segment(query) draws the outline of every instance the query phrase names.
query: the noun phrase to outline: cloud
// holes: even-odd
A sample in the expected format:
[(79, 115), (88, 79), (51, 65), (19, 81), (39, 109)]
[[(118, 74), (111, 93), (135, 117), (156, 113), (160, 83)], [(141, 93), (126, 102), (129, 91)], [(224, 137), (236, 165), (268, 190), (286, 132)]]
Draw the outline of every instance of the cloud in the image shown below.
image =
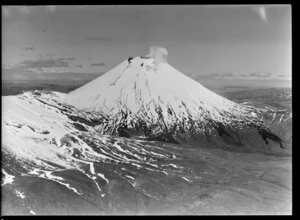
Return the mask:
[(17, 67), (13, 67), (11, 68), (7, 68), (2, 70), (2, 79), (5, 83), (5, 81), (16, 82), (19, 80), (23, 80), (21, 81), (24, 82), (24, 80), (33, 80), (39, 78), (39, 76), (40, 74), (35, 73), (29, 70), (23, 69), (21, 69)]
[(278, 77), (278, 78), (282, 80), (292, 80), (292, 75), (290, 74), (291, 75), (280, 74), (276, 76)]
[(218, 79), (231, 79), (235, 77), (235, 75), (231, 72), (227, 72), (229, 73), (225, 73), (219, 74), (221, 73), (215, 73), (211, 74), (213, 78)]
[(77, 58), (58, 58), (62, 60), (64, 60), (73, 61)]
[(261, 19), (265, 22), (267, 22), (267, 18), (266, 9), (264, 6), (253, 6), (255, 7), (251, 7), (252, 11), (260, 16)]
[(91, 66), (105, 66), (105, 63), (103, 62), (99, 63), (95, 63), (89, 65)]
[(46, 72), (42, 74), (39, 73), (41, 72), (37, 72), (30, 70), (25, 70), (18, 68), (15, 67), (10, 69), (6, 69), (2, 71), (2, 79), (3, 83), (24, 83), (24, 81), (30, 81), (34, 80), (34, 82), (40, 81), (40, 85), (41, 85), (47, 81), (49, 81), (47, 83), (63, 84), (67, 84), (69, 83), (89, 81), (98, 77), (104, 73), (100, 73), (74, 72), (69, 71), (55, 72)]
[(46, 59), (32, 60), (28, 60), (22, 61), (22, 62), (18, 64), (18, 66), (26, 69), (33, 68), (43, 68), (60, 67), (68, 67), (69, 65), (70, 64), (66, 61), (64, 60), (67, 58), (61, 58), (55, 59), (49, 58), (51, 59)]
[(26, 46), (25, 51), (34, 50), (36, 48), (32, 46), (31, 47), (27, 47)]
[(155, 65), (159, 65), (161, 63), (166, 63), (167, 61), (168, 51), (164, 48), (155, 46), (151, 46), (149, 49), (149, 51), (147, 55), (146, 56), (146, 57), (153, 58), (155, 63)]
[(227, 73), (214, 73), (199, 75), (195, 76), (197, 75), (191, 76), (193, 78), (199, 79), (197, 78), (202, 79), (210, 79), (208, 80), (215, 79), (221, 79), (228, 80), (233, 79), (235, 78), (235, 74), (230, 72), (225, 72)]
[(98, 36), (94, 36), (90, 37), (87, 37), (86, 40), (93, 41), (100, 41), (109, 42), (116, 41), (112, 38), (110, 38)]
[(213, 73), (201, 75), (193, 77), (194, 78), (204, 79), (208, 79), (212, 80), (214, 79), (229, 80), (242, 79), (242, 80), (269, 79), (279, 79), (279, 77), (277, 76), (275, 76), (268, 72), (261, 72), (243, 73), (236, 73), (228, 72), (226, 73)]
[(253, 77), (264, 78), (269, 77), (273, 74), (269, 73), (260, 73), (254, 72), (256, 73), (249, 73), (248, 75)]

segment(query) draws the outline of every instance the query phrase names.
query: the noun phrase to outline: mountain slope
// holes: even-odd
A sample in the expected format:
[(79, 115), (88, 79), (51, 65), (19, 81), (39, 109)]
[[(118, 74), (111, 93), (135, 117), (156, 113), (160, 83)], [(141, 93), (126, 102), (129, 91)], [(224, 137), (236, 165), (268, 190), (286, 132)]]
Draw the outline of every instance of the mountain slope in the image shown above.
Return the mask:
[(72, 214), (88, 215), (103, 214), (240, 214), (290, 213), (291, 184), (290, 177), (290, 157), (278, 157), (256, 154), (230, 152), (214, 148), (216, 144), (212, 145), (204, 141), (193, 145), (188, 143), (183, 145), (144, 140), (136, 138), (128, 138), (99, 134), (96, 127), (106, 119), (95, 113), (79, 110), (63, 103), (66, 94), (54, 92), (43, 92), (35, 91), (16, 96), (1, 97), (4, 108), (2, 124), (2, 205), (3, 215), (30, 214), (35, 215)]

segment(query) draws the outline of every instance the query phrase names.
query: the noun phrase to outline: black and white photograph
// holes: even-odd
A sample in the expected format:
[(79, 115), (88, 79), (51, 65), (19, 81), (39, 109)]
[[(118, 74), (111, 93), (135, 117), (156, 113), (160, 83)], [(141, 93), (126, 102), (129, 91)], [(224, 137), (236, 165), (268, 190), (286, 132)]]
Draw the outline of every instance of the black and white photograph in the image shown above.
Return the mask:
[(148, 216), (169, 215), (174, 216), (293, 215), (292, 192), (292, 22), (291, 4), (275, 4), (221, 5), (2, 5), (2, 85), (1, 164), (1, 216), (118, 216), (129, 215)]

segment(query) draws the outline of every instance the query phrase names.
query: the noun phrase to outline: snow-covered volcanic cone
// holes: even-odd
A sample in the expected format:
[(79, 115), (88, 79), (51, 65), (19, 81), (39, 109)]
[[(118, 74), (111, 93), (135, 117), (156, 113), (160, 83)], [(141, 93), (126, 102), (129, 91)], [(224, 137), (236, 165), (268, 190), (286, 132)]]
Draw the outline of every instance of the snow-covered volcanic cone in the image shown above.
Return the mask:
[(103, 75), (81, 87), (69, 93), (66, 102), (80, 109), (100, 113), (107, 119), (98, 129), (100, 133), (130, 136), (133, 134), (143, 136), (152, 137), (157, 140), (172, 141), (172, 142), (193, 137), (204, 137), (208, 140), (215, 136), (221, 136), (226, 139), (228, 143), (240, 146), (244, 145), (241, 138), (250, 134), (248, 128), (254, 129), (256, 134), (260, 133), (261, 120), (257, 115), (257, 110), (253, 108), (235, 103), (211, 91), (171, 66), (165, 61), (168, 54), (167, 49), (156, 47), (151, 47), (148, 54), (144, 57), (128, 58)]

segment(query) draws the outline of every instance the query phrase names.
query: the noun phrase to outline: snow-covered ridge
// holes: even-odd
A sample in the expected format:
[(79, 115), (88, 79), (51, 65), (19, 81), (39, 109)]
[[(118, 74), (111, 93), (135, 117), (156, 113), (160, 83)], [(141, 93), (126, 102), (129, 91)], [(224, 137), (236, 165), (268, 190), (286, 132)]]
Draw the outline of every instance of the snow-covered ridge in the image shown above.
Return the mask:
[(174, 68), (167, 63), (163, 62), (156, 64), (153, 58), (136, 57), (125, 60), (115, 67), (98, 78), (75, 90), (69, 93), (66, 98), (67, 103), (77, 108), (100, 113), (109, 118), (108, 122), (102, 126), (102, 132), (115, 133), (119, 127), (140, 130), (142, 125), (153, 133), (175, 132), (192, 130), (197, 133), (205, 133), (214, 124), (220, 123), (226, 126), (235, 127), (239, 127), (244, 123), (249, 123), (258, 124), (259, 120), (253, 112), (253, 109), (233, 102), (209, 90), (200, 84)]
[[(57, 175), (54, 171), (74, 170), (78, 171), (95, 183), (102, 196), (106, 195), (107, 191), (97, 183), (103, 181), (109, 184), (109, 180), (103, 170), (102, 164), (120, 165), (112, 171), (118, 173), (131, 184), (135, 186), (136, 172), (141, 169), (147, 171), (155, 172), (161, 175), (170, 175), (168, 174), (180, 175), (183, 171), (177, 163), (182, 157), (169, 152), (162, 147), (158, 147), (153, 143), (148, 141), (101, 135), (97, 131), (96, 126), (92, 122), (92, 116), (86, 112), (65, 106), (62, 102), (64, 99), (64, 94), (55, 92), (45, 93), (38, 91), (33, 92), (28, 92), (21, 95), (2, 97), (2, 101), (4, 106), (2, 128), (3, 128), (2, 151), (8, 158), (15, 158), (14, 164), (6, 164), (2, 171), (4, 177), (1, 185), (13, 184), (15, 175), (41, 177), (59, 183), (82, 197), (85, 194), (71, 182), (67, 182), (65, 178)], [(120, 169), (126, 167), (130, 170), (125, 172)], [(172, 168), (167, 164), (173, 164)]]

